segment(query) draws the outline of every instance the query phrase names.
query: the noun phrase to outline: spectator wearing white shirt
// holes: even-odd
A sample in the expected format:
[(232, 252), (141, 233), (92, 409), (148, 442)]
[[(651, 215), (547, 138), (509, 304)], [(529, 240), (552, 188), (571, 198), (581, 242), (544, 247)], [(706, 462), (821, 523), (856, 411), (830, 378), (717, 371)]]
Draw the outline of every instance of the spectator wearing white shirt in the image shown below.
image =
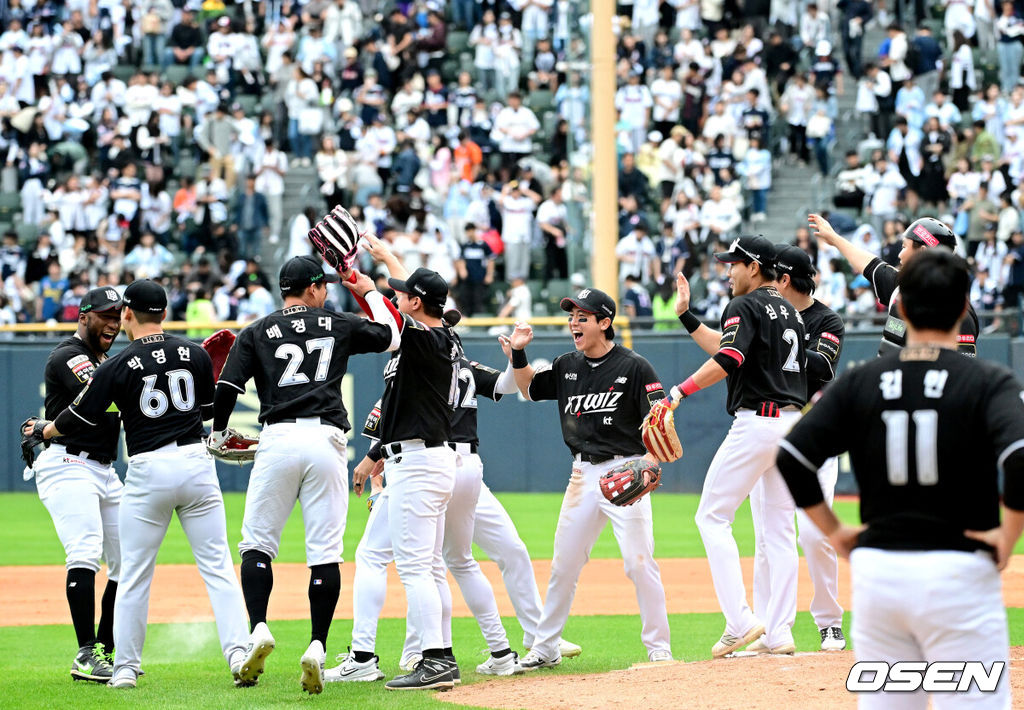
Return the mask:
[(537, 117), (530, 109), (522, 105), (521, 96), (517, 90), (508, 95), (508, 106), (500, 110), (495, 119), (491, 134), (492, 140), (496, 141), (502, 158), (502, 166), (512, 171), (519, 160), (532, 154), (532, 137), (540, 127)]
[(947, 101), (947, 96), (940, 90), (936, 90), (933, 95), (933, 101), (924, 107), (924, 114), (926, 118), (933, 117), (937, 118), (942, 129), (946, 131), (952, 131), (956, 129), (960, 123), (962, 118), (961, 111), (958, 106)]
[(566, 206), (563, 201), (561, 185), (556, 185), (548, 199), (540, 204), (537, 212), (536, 219), (544, 241), (545, 253), (545, 261), (542, 278), (546, 284), (551, 278), (569, 278), (566, 249), (568, 236), (568, 215)]
[(806, 133), (807, 123), (810, 118), (815, 97), (815, 92), (802, 73), (797, 73), (791, 79), (780, 100), (780, 111), (785, 114), (789, 130), (790, 151), (797, 156), (802, 163), (807, 163), (809, 159), (809, 152)]
[(711, 189), (707, 200), (703, 202), (700, 212), (700, 222), (702, 226), (701, 237), (701, 242), (715, 249), (715, 243), (726, 243), (731, 237), (733, 232), (742, 222), (742, 217), (733, 201), (723, 198), (721, 186), (715, 185)]
[(140, 202), (141, 220), (142, 229), (155, 235), (160, 245), (166, 245), (169, 241), (171, 234), (172, 208), (172, 200), (167, 191), (160, 188), (158, 184), (153, 182), (147, 182), (142, 185), (142, 197)]
[(1001, 13), (995, 24), (997, 39), (997, 50), (1001, 88), (1003, 92), (1009, 93), (1016, 87), (1021, 75), (1021, 67), (1024, 50), (1021, 40), (1024, 35), (1024, 20), (1017, 14), (1014, 3), (1007, 0), (1001, 3)]
[(747, 182), (746, 186), (751, 195), (751, 222), (760, 222), (766, 220), (767, 195), (771, 187), (772, 171), (772, 155), (767, 149), (762, 147), (760, 138), (752, 137), (747, 151), (743, 159), (737, 167), (741, 175), (745, 176)]
[(628, 83), (618, 89), (615, 95), (615, 106), (619, 113), (620, 121), (629, 132), (632, 147), (631, 152), (636, 152), (643, 143), (647, 134), (651, 113), (651, 109), (654, 103), (651, 91), (646, 85), (640, 83), (641, 74), (635, 70), (630, 72)]
[(669, 64), (662, 67), (660, 77), (653, 81), (650, 89), (653, 101), (652, 116), (654, 123), (654, 128), (663, 135), (669, 135), (673, 128), (680, 122), (680, 110), (683, 93), (682, 85), (675, 76), (673, 67)]
[(161, 277), (169, 266), (174, 263), (174, 258), (168, 249), (158, 242), (155, 235), (150, 232), (144, 232), (140, 238), (140, 242), (125, 256), (124, 263), (125, 267), (133, 271), (137, 278), (144, 278), (157, 279)]
[(533, 238), (534, 220), (534, 211), (541, 200), (540, 195), (525, 187), (514, 179), (504, 186), (498, 201), (502, 214), (502, 239), (505, 250), (505, 278), (509, 280), (518, 276), (528, 279), (530, 270), (530, 250)]
[(356, 0), (336, 0), (328, 6), (323, 15), (323, 35), (325, 41), (338, 44), (344, 48), (352, 46), (363, 36), (363, 24), (364, 18), (362, 9)]
[(532, 316), (532, 295), (524, 277), (519, 277), (510, 281), (510, 287), (506, 295), (506, 300), (497, 314), (498, 318), (510, 318), (520, 321), (528, 321)]
[(876, 232), (884, 233), (884, 221), (896, 218), (900, 201), (900, 192), (907, 188), (907, 182), (897, 167), (887, 159), (881, 158), (875, 163), (875, 171), (866, 178), (866, 187), (869, 198), (869, 205)]
[(615, 253), (619, 263), (619, 283), (625, 282), (627, 276), (632, 275), (639, 277), (641, 283), (647, 285), (660, 278), (660, 262), (655, 245), (649, 234), (647, 224), (641, 219), (634, 225), (632, 230), (617, 242)]
[(276, 307), (273, 297), (263, 285), (259, 279), (250, 279), (246, 284), (246, 296), (238, 304), (238, 320), (247, 323), (270, 315)]
[(889, 135), (891, 115), (895, 106), (895, 97), (890, 75), (876, 64), (872, 62), (865, 64), (864, 75), (858, 82), (858, 91), (855, 106), (855, 110), (865, 118), (865, 127), (878, 138)]
[(532, 63), (534, 49), (538, 40), (549, 36), (550, 23), (549, 18), (550, 12), (553, 5), (553, 0), (510, 0), (510, 4), (521, 13), (521, 21), (520, 25), (523, 39), (523, 58), (526, 63)]
[(496, 90), (500, 98), (511, 97), (511, 93), (515, 91), (518, 85), (521, 60), (520, 55), (523, 44), (523, 40), (521, 32), (513, 26), (510, 13), (502, 12), (500, 16), (497, 31), (498, 35), (494, 53)]
[(283, 197), (285, 189), (284, 178), (288, 170), (288, 162), (285, 153), (280, 150), (276, 140), (271, 138), (267, 143), (259, 162), (255, 165), (254, 170), (256, 177), (256, 190), (264, 195), (267, 202), (269, 223), (268, 228), (270, 233), (269, 240), (271, 244), (277, 244), (280, 238), (283, 220)]
[(799, 22), (799, 36), (802, 47), (801, 54), (810, 59), (818, 43), (822, 41), (831, 41), (830, 21), (827, 13), (820, 11), (816, 3), (812, 2), (807, 4)]
[(473, 27), (468, 39), (469, 46), (474, 48), (474, 64), (478, 72), (478, 86), (480, 90), (485, 92), (496, 88), (495, 67), (495, 52), (498, 41), (498, 27), (495, 21), (494, 10), (486, 9), (483, 14), (482, 21)]
[(920, 129), (911, 126), (905, 118), (900, 117), (895, 121), (895, 126), (890, 133), (886, 145), (889, 156), (889, 160), (897, 166), (904, 180), (907, 191), (907, 207), (912, 212), (916, 212), (918, 204), (918, 183), (923, 165), (923, 156), (921, 151), (923, 139), (923, 135)]

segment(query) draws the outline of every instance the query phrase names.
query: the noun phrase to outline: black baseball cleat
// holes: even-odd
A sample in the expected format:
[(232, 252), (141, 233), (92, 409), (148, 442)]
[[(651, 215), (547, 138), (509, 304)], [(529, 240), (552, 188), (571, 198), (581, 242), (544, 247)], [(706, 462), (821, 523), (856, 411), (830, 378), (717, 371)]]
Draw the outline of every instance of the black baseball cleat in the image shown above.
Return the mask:
[(453, 668), (458, 668), (452, 662), (444, 659), (424, 658), (415, 666), (413, 671), (406, 675), (396, 677), (385, 684), (385, 688), (389, 690), (423, 690), (427, 689), (448, 690), (452, 689), (455, 684)]
[(458, 665), (456, 660), (453, 656), (449, 656), (444, 659), (448, 662), (452, 670), (453, 680), (455, 685), (461, 685), (461, 677)]
[(104, 653), (102, 645), (98, 643), (94, 645), (81, 647), (73, 661), (70, 672), (71, 676), (74, 680), (86, 680), (101, 683), (108, 683), (112, 677), (113, 669), (111, 664)]

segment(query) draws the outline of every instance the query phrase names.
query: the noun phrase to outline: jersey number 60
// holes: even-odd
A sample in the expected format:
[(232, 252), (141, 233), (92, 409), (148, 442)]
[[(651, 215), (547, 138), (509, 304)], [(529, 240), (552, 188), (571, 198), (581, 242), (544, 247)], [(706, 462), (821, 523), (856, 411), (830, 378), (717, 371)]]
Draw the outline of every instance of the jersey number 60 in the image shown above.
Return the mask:
[[(195, 405), (195, 390), (193, 376), (189, 370), (177, 369), (166, 373), (170, 401), (177, 410), (184, 412), (191, 411)], [(152, 418), (157, 418), (161, 416), (167, 411), (169, 402), (167, 393), (155, 387), (159, 375), (148, 375), (143, 378), (144, 387), (140, 397), (140, 409), (145, 416)]]

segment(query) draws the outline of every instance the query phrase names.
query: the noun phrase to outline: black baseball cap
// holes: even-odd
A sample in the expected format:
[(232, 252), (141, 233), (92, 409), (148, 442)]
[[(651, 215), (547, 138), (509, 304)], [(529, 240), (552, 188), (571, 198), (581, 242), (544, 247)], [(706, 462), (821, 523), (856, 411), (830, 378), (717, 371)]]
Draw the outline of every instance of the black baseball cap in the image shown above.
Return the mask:
[[(571, 312), (574, 307), (596, 315), (601, 319), (606, 318), (614, 319), (616, 312), (616, 305), (614, 300), (606, 293), (600, 290), (592, 288), (587, 288), (582, 290), (573, 297), (566, 297), (561, 300), (560, 306), (563, 311)], [(606, 337), (611, 340), (614, 336), (613, 325), (609, 327), (606, 331)]]
[(796, 245), (785, 245), (778, 248), (775, 255), (775, 265), (780, 275), (784, 273), (794, 278), (814, 278), (817, 273), (808, 253)]
[(394, 290), (406, 293), (420, 298), (426, 303), (443, 308), (446, 302), (448, 294), (448, 284), (437, 272), (420, 266), (405, 280), (393, 278), (388, 278), (388, 283)]
[(80, 314), (92, 312), (102, 312), (115, 309), (120, 310), (124, 304), (122, 298), (115, 289), (108, 287), (103, 287), (99, 288), (95, 288), (86, 293), (80, 303), (79, 310)]
[(303, 289), (315, 283), (335, 283), (339, 281), (339, 277), (335, 274), (326, 274), (320, 260), (312, 255), (292, 257), (282, 267), (279, 274), (279, 286), (282, 291), (287, 291), (299, 288)]
[(714, 254), (717, 260), (724, 263), (748, 262), (753, 261), (760, 265), (771, 264), (774, 259), (775, 249), (768, 239), (761, 235), (751, 235), (749, 236), (742, 236), (732, 242), (728, 251)]
[(137, 312), (160, 313), (166, 309), (168, 303), (166, 291), (160, 284), (148, 279), (141, 279), (133, 282), (126, 289), (123, 296), (123, 305)]

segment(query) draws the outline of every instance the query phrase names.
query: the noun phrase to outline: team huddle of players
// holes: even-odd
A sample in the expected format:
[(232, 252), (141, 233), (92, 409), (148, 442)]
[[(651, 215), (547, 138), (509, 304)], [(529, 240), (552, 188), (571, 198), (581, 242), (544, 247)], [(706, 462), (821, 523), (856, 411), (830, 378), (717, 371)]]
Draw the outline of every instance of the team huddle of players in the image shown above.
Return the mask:
[[(850, 375), (834, 380), (845, 328), (837, 315), (813, 298), (815, 270), (807, 254), (796, 247), (775, 247), (762, 236), (741, 237), (716, 258), (727, 264), (733, 297), (716, 331), (689, 312), (689, 285), (678, 275), (676, 309), (682, 326), (709, 357), (701, 367), (668, 392), (646, 359), (614, 342), (615, 301), (594, 288), (562, 301), (575, 349), (536, 369), (525, 352), (534, 334), (525, 323), (501, 339), (504, 371), (468, 360), (453, 326), (459, 315), (443, 310), (449, 287), (427, 268), (408, 274), (384, 243), (363, 235), (360, 246), (388, 268), (394, 301), (386, 300), (367, 276), (346, 267), (354, 252), (328, 248), (323, 222), (310, 236), (368, 317), (325, 311), (326, 283), (339, 280), (314, 257), (291, 258), (280, 271), (284, 307), (240, 332), (215, 383), (210, 358), (202, 348), (161, 332), (166, 296), (153, 282), (137, 281), (123, 295), (99, 288), (84, 299), (78, 334), (56, 348), (47, 367), (46, 419), (24, 423), (25, 447), (48, 443), (34, 468), (39, 490), (68, 553), (68, 598), (80, 647), (71, 675), (120, 687), (136, 686), (155, 556), (173, 511), (181, 518), (210, 594), (226, 659), (238, 685), (255, 685), (275, 644), (266, 616), (281, 533), (296, 499), (302, 507), (310, 582), (311, 643), (300, 660), (302, 690), (321, 693), (325, 682), (383, 680), (375, 650), (376, 625), (386, 592), (386, 566), (394, 561), (409, 603), (402, 675), (385, 682), (388, 690), (448, 689), (461, 681), (451, 637), (451, 595), (445, 574), (451, 570), (491, 650), (477, 673), (505, 676), (557, 665), (581, 649), (561, 638), (581, 571), (600, 532), (610, 520), (640, 607), (643, 640), (650, 662), (673, 661), (664, 590), (656, 561), (650, 496), (627, 506), (613, 505), (600, 491), (601, 476), (634, 459), (657, 460), (645, 448), (640, 427), (651, 410), (672, 409), (699, 390), (727, 380), (726, 410), (735, 418), (707, 473), (696, 518), (727, 628), (711, 652), (715, 659), (736, 653), (793, 654), (798, 563), (795, 518), (815, 590), (811, 608), (824, 651), (846, 648), (837, 593), (837, 551), (847, 556), (861, 531), (841, 528), (830, 511), (840, 453), (850, 450), (862, 494), (863, 546), (884, 553), (996, 550), (1002, 563), (1019, 511), (1024, 424), (1020, 387), (1008, 372), (945, 354), (945, 343), (973, 356), (978, 324), (957, 279), (963, 267), (949, 251), (956, 239), (938, 220), (920, 219), (905, 232), (901, 273), (842, 239), (817, 215), (810, 216), (816, 234), (867, 275), (891, 315), (883, 336), (881, 385), (852, 388)], [(556, 530), (551, 576), (543, 605), (526, 550), (507, 514), (484, 484), (476, 425), (477, 398), (517, 393), (531, 401), (558, 400), (562, 434), (574, 460)], [(353, 471), (353, 489), (360, 495), (369, 482), (371, 513), (356, 555), (353, 643), (336, 668), (325, 669), (327, 636), (340, 591), (339, 565), (348, 501), (346, 433), (352, 428), (339, 391), (350, 355), (390, 351), (381, 398), (362, 427), (374, 445)], [(223, 507), (201, 421), (213, 418), (208, 444), (215, 449), (229, 439), (228, 417), (250, 379), (255, 384), (263, 427), (246, 498), (241, 544), (241, 585), (235, 581), (227, 548)], [(982, 397), (949, 374), (965, 381), (987, 376), (1000, 382), (987, 418), (974, 421), (979, 436), (991, 439), (991, 481), (967, 498), (948, 493), (944, 432), (962, 398)], [(491, 588), (470, 552), (475, 541), (497, 562), (524, 633), (522, 659), (510, 647)], [(899, 661), (925, 653), (893, 642), (901, 632), (880, 615), (864, 614), (854, 624), (855, 644)], [(757, 538), (751, 609), (731, 528), (736, 510), (749, 497)], [(126, 432), (130, 464), (123, 488), (111, 468), (119, 421), (106, 410), (115, 403)], [(93, 624), (93, 578), (105, 558), (109, 579), (98, 633)], [(993, 501), (997, 465), (1006, 472), (1006, 521), (1000, 529), (998, 503)], [(100, 367), (122, 324), (133, 342)], [(997, 631), (1001, 617), (987, 605), (983, 628)], [(1006, 657), (1006, 644), (988, 644), (985, 658)], [(823, 390), (822, 402), (801, 419), (801, 410)], [(919, 375), (927, 402), (910, 394)], [(931, 260), (914, 281), (909, 265)], [(841, 396), (861, 397), (857, 406), (835, 404)], [(882, 440), (854, 455), (879, 430)]]

